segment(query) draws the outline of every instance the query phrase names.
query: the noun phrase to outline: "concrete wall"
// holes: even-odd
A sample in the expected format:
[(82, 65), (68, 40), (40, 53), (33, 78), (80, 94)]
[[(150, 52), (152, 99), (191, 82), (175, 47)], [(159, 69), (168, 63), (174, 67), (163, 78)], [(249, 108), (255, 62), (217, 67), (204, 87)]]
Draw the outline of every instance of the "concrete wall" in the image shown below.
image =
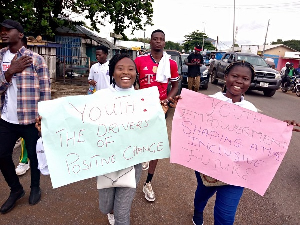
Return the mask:
[(293, 52), (292, 50), (283, 46), (281, 46), (271, 49), (267, 50), (266, 49), (264, 53), (267, 54), (274, 55), (278, 55), (280, 57), (284, 57), (286, 51), (287, 52)]
[(279, 71), (285, 66), (286, 62), (292, 63), (294, 64), (294, 68), (298, 68), (299, 64), (299, 59), (284, 58), (284, 59), (280, 57), (278, 63), (277, 70), (279, 70)]

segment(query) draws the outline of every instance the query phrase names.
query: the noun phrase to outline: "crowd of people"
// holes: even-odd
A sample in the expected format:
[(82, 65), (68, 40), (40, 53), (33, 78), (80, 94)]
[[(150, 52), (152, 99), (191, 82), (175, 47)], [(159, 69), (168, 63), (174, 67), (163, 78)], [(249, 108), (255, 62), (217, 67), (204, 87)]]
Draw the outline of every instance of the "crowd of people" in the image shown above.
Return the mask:
[[(0, 212), (4, 214), (13, 209), (16, 203), (25, 193), (17, 175), (23, 175), (30, 167), (31, 179), (31, 190), (29, 198), (29, 205), (35, 205), (41, 200), (40, 177), (36, 149), (38, 139), (41, 132), (41, 120), (37, 111), (37, 102), (49, 100), (51, 96), (49, 71), (43, 57), (27, 49), (22, 41), (24, 37), (24, 31), (22, 25), (16, 21), (8, 19), (1, 22), (0, 33), (2, 41), (8, 46), (0, 50), (0, 92), (1, 96), (0, 143), (0, 169), (11, 191), (8, 198), (0, 208)], [(98, 63), (94, 64), (91, 68), (88, 80), (89, 85), (94, 87), (96, 91), (106, 89), (110, 92), (128, 91), (156, 86), (159, 92), (159, 101), (165, 114), (170, 107), (176, 107), (177, 102), (180, 101), (180, 96), (176, 96), (179, 77), (177, 65), (164, 51), (165, 43), (165, 33), (161, 30), (154, 30), (151, 35), (150, 44), (151, 50), (149, 54), (142, 54), (133, 61), (127, 54), (116, 54), (108, 61), (108, 49), (102, 45), (96, 49), (96, 56)], [(214, 215), (215, 224), (233, 224), (237, 207), (244, 188), (223, 183), (216, 186), (206, 186), (205, 181), (206, 175), (195, 170), (198, 185), (195, 193), (193, 223), (197, 225), (203, 224), (203, 211), (210, 197), (216, 192)], [(254, 76), (254, 69), (250, 63), (243, 61), (238, 61), (230, 64), (225, 71), (225, 86), (224, 90), (213, 95), (211, 97), (225, 101), (256, 112), (256, 107), (244, 98), (243, 94), (247, 91)], [(101, 212), (107, 215), (110, 224), (121, 225), (130, 225), (130, 214), (131, 206), (137, 188), (127, 187), (111, 187), (98, 190), (99, 194), (99, 207)], [(158, 160), (153, 160), (148, 163), (141, 163), (134, 166), (136, 185), (139, 181), (143, 168), (149, 172), (143, 186), (143, 191), (147, 200), (151, 202), (155, 201), (155, 194), (152, 186), (152, 182), (155, 170), (158, 164)], [(199, 54), (200, 50), (196, 45), (195, 52), (188, 57), (189, 74), (192, 79), (189, 83), (189, 88), (198, 90), (198, 73), (199, 65), (203, 64), (203, 57)], [(16, 142), (21, 137), (22, 152), (20, 158), (20, 167), (15, 168), (12, 157), (13, 150)], [(294, 125), (294, 131), (300, 132), (300, 123), (293, 121), (286, 121), (288, 125)], [(169, 80), (172, 84), (172, 88), (168, 93), (167, 89)], [(18, 174), (21, 166), (23, 170)]]

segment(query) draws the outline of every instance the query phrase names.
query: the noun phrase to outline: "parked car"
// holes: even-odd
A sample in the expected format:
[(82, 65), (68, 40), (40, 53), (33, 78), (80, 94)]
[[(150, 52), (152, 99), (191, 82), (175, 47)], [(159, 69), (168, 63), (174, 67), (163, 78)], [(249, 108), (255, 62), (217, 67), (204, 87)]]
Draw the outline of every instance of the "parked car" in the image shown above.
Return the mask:
[(260, 56), (250, 53), (232, 52), (228, 52), (223, 55), (222, 59), (215, 62), (210, 69), (211, 73), (211, 83), (216, 84), (218, 83), (218, 80), (224, 80), (224, 73), (225, 69), (231, 62), (244, 60), (252, 64), (255, 71), (255, 75), (254, 79), (251, 83), (249, 90), (256, 90), (263, 91), (264, 95), (270, 97), (275, 94), (276, 90), (280, 88), (281, 81), (281, 77), (279, 72), (269, 67), (267, 63)]
[[(207, 66), (209, 65), (202, 65), (200, 68), (200, 88), (205, 89), (205, 90), (208, 89), (209, 77), (209, 73), (207, 71)], [(182, 64), (182, 77), (181, 81), (182, 83), (182, 87), (186, 87), (188, 86), (187, 79), (188, 66), (184, 63), (187, 62), (187, 58), (189, 54), (181, 54)]]

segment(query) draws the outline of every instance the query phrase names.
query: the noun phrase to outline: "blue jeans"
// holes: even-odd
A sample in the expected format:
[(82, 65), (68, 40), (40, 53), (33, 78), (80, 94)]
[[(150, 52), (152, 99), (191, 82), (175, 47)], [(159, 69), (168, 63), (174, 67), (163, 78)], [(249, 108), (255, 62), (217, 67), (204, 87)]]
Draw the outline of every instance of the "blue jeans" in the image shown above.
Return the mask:
[(213, 196), (216, 191), (216, 198), (214, 210), (214, 225), (232, 225), (234, 222), (236, 210), (243, 192), (244, 187), (235, 186), (231, 185), (217, 186), (208, 187), (203, 184), (201, 177), (199, 172), (195, 171), (196, 176), (198, 184), (195, 194), (194, 203), (195, 211), (202, 214), (205, 207), (209, 198)]

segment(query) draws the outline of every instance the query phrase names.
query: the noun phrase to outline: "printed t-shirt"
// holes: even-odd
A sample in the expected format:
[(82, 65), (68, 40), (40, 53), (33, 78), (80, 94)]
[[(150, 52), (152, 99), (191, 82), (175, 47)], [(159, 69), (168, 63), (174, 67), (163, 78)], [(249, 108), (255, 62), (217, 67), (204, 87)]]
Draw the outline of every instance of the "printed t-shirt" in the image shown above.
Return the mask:
[[(8, 88), (5, 94), (5, 97), (4, 104), (1, 116), (2, 119), (10, 123), (17, 124), (19, 124), (17, 113), (17, 92), (18, 90), (16, 82), (16, 74), (14, 74), (11, 80), (11, 84)], [(2, 65), (2, 71), (5, 73), (7, 71), (11, 64), (11, 62), (15, 55), (8, 50), (9, 51), (6, 51), (3, 57)]]
[[(159, 64), (155, 62), (155, 61), (151, 55), (152, 54), (146, 54), (148, 55), (143, 55), (139, 56), (135, 59), (135, 63), (139, 74), (139, 81), (140, 89), (149, 88), (147, 87), (157, 86), (159, 91), (160, 96), (160, 100), (163, 100), (167, 98), (167, 93), (168, 83), (161, 83), (156, 81), (156, 75), (157, 69)], [(171, 82), (176, 81), (180, 80), (179, 79), (178, 69), (176, 61), (170, 59), (170, 66), (171, 76), (170, 80)]]
[[(188, 77), (195, 77), (200, 76), (200, 65), (188, 65)], [(196, 62), (200, 64), (203, 64), (203, 58), (201, 54), (198, 54), (192, 53), (186, 58), (188, 59), (188, 63), (194, 63)]]

